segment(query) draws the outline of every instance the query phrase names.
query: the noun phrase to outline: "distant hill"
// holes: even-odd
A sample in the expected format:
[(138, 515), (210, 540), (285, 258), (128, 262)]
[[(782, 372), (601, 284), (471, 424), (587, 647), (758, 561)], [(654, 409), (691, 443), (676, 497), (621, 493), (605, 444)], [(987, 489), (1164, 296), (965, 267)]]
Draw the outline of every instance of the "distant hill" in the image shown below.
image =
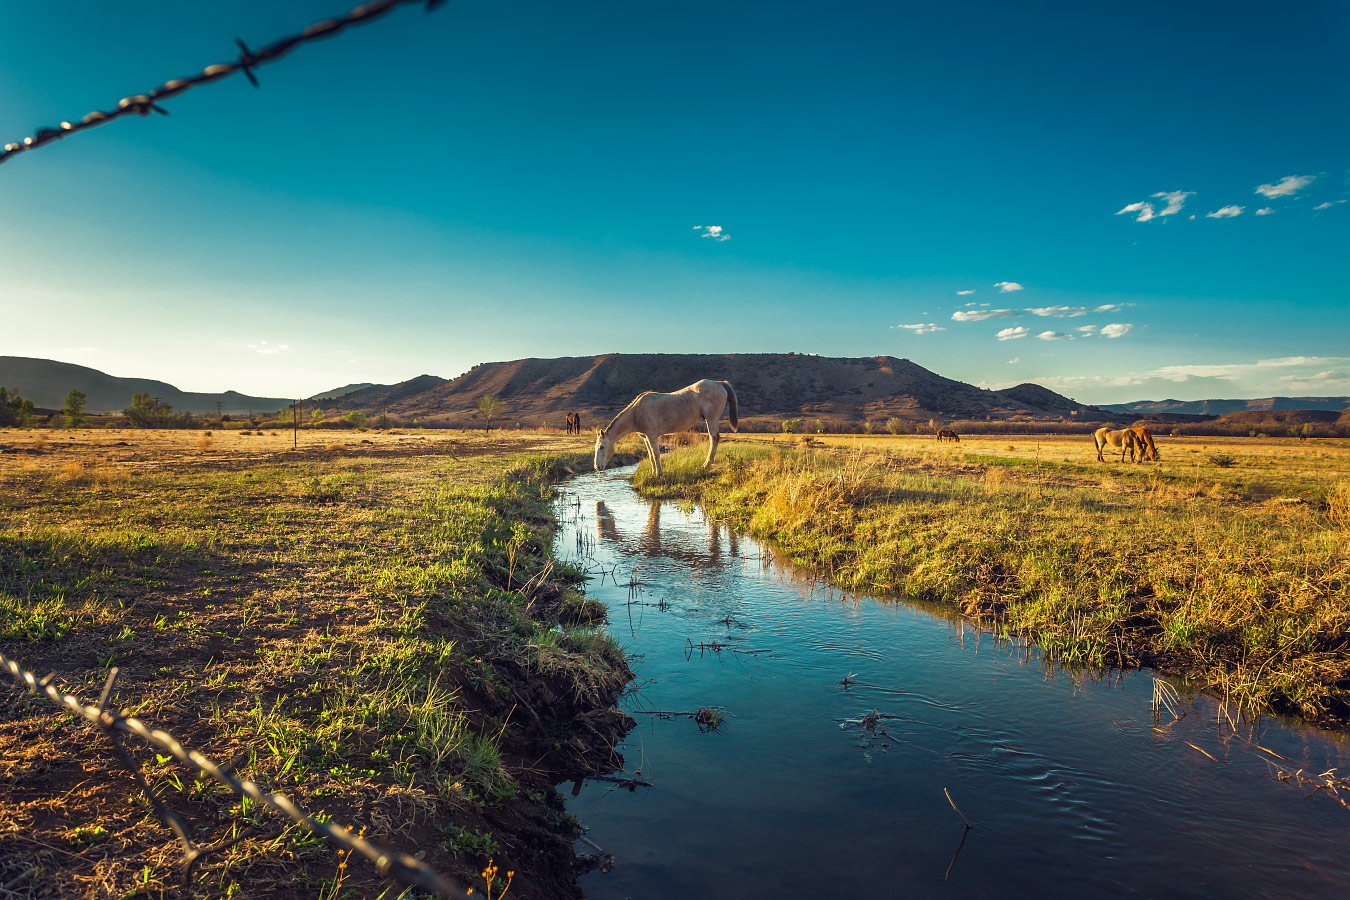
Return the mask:
[(354, 383), (316, 394), (306, 399), (316, 401), (326, 400), (342, 396), (363, 389), (378, 386), (372, 383)]
[(1176, 413), (1220, 416), (1235, 412), (1289, 410), (1326, 410), (1339, 411), (1350, 407), (1350, 397), (1270, 397), (1258, 399), (1210, 399), (1194, 401), (1182, 401), (1170, 399), (1154, 401), (1137, 401), (1119, 404), (1102, 404), (1101, 408), (1115, 412), (1129, 414), (1160, 413)]
[(478, 398), (491, 393), (506, 407), (502, 422), (559, 424), (568, 411), (580, 412), (586, 425), (607, 421), (643, 390), (676, 390), (704, 377), (730, 381), (737, 392), (742, 419), (804, 417), (853, 422), (899, 418), (922, 422), (928, 419), (1101, 418), (1104, 413), (1031, 383), (993, 392), (941, 376), (908, 360), (889, 357), (835, 358), (786, 354), (609, 354), (591, 357), (536, 358), (482, 364), (450, 382), (424, 375), (395, 386), (374, 386), (335, 399), (339, 411), (361, 410), (369, 415), (386, 412), (400, 419), (417, 419), (424, 424), (475, 425)]
[(120, 410), (131, 406), (133, 394), (145, 392), (169, 404), (178, 412), (215, 413), (219, 402), (222, 413), (272, 412), (290, 404), (293, 399), (250, 396), (233, 391), (218, 393), (203, 393), (183, 391), (167, 383), (149, 379), (116, 377), (89, 367), (39, 358), (0, 356), (0, 385), (13, 389), (39, 407), (61, 408), (68, 392), (75, 388), (86, 394), (86, 411), (95, 414)]

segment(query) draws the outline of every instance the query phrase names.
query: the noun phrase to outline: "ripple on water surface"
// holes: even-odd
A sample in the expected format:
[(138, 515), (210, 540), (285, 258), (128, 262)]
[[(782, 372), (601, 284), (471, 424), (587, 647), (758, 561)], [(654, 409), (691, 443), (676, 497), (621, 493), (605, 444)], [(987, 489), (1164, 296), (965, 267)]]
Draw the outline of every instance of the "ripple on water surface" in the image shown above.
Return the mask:
[[(710, 522), (699, 511), (643, 501), (632, 492), (625, 470), (570, 481), (559, 505), (558, 555), (591, 571), (587, 593), (610, 607), (610, 632), (633, 654), (641, 690), (627, 702), (640, 722), (620, 749), (654, 786), (631, 794), (604, 782), (588, 783), (569, 806), (617, 866), (582, 879), (591, 898), (991, 896), (1111, 894), (1155, 897), (1350, 897), (1350, 810), (1273, 778), (1275, 760), (1253, 748), (1253, 740), (1290, 760), (1282, 766), (1322, 773), (1347, 761), (1343, 739), (1291, 723), (1268, 720), (1231, 727), (1208, 698), (1191, 699), (1180, 722), (1153, 722), (1151, 672), (1097, 678), (1046, 668), (1034, 651), (984, 635), (918, 606), (855, 596), (798, 576), (778, 562), (772, 549)], [(643, 711), (692, 711), (703, 706), (724, 707), (728, 719), (719, 731), (703, 734), (690, 718), (663, 719)], [(974, 827), (967, 835), (944, 787)]]

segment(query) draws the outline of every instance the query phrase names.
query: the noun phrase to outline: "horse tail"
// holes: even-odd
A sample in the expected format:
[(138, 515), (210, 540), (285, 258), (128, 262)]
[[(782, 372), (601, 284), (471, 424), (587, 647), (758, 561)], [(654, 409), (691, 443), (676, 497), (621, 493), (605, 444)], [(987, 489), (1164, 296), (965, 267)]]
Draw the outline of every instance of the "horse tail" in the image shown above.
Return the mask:
[(731, 384), (725, 380), (721, 382), (725, 389), (727, 394), (728, 417), (734, 431), (738, 431), (738, 415), (737, 396)]

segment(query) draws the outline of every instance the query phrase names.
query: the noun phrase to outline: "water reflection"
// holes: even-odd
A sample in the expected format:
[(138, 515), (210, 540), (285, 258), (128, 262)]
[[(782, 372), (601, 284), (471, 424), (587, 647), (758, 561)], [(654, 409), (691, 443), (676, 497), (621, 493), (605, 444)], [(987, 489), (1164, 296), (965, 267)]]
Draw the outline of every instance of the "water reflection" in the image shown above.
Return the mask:
[[(1034, 649), (969, 629), (947, 611), (872, 600), (803, 578), (782, 565), (773, 551), (707, 520), (699, 511), (639, 501), (620, 473), (605, 472), (571, 482), (557, 548), (594, 574), (586, 591), (610, 607), (613, 632), (635, 656), (641, 690), (628, 701), (641, 722), (622, 748), (631, 768), (652, 784), (633, 793), (589, 782), (568, 806), (589, 828), (588, 838), (618, 860), (612, 872), (587, 876), (582, 885), (594, 898), (752, 897), (1028, 896), (1042, 893), (1144, 896), (1346, 896), (1350, 889), (1344, 837), (1350, 814), (1327, 797), (1275, 780), (1271, 765), (1320, 772), (1348, 764), (1342, 739), (1286, 722), (1230, 720), (1207, 698), (1178, 697), (1179, 719), (1153, 712), (1151, 674), (1066, 673), (1045, 665)], [(728, 717), (719, 732), (705, 734), (690, 720), (644, 713), (693, 711), (722, 706)]]

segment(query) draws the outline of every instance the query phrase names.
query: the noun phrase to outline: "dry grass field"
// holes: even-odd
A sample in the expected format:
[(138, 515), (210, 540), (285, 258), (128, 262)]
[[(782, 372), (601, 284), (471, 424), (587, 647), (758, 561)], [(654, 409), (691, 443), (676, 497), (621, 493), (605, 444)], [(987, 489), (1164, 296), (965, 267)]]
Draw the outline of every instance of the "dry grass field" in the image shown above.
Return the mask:
[(1053, 659), (1086, 666), (1147, 664), (1192, 678), (1241, 708), (1293, 712), (1329, 725), (1344, 725), (1350, 715), (1350, 443), (1343, 439), (1159, 438), (1160, 462), (1099, 461), (1088, 436), (970, 436), (953, 445), (930, 437), (748, 435), (724, 446), (714, 474), (701, 473), (701, 446), (674, 453), (660, 482), (642, 467), (635, 481), (650, 496), (695, 498), (735, 526), (776, 542), (796, 561), (849, 588), (914, 596), (947, 603), (998, 631), (1032, 639)]
[[(0, 430), (0, 651), (92, 704), (112, 667), (120, 669), (112, 703), (318, 815), (365, 830), (366, 838), (413, 855), (482, 892), (487, 860), (515, 873), (513, 897), (576, 896), (570, 823), (551, 786), (560, 780), (617, 766), (612, 746), (629, 721), (612, 704), (631, 676), (619, 650), (596, 625), (603, 611), (576, 591), (577, 575), (552, 561), (551, 485), (588, 458), (588, 440), (555, 434), (439, 432), (301, 432), (296, 450), (290, 433)], [(9, 897), (157, 897), (179, 884), (180, 847), (97, 728), (40, 700), (8, 687), (0, 693), (0, 881)], [(191, 874), (196, 896), (398, 897), (403, 888), (293, 823), (238, 797), (153, 749), (127, 738), (135, 763), (157, 797), (185, 821), (198, 845), (239, 842), (200, 861)]]

